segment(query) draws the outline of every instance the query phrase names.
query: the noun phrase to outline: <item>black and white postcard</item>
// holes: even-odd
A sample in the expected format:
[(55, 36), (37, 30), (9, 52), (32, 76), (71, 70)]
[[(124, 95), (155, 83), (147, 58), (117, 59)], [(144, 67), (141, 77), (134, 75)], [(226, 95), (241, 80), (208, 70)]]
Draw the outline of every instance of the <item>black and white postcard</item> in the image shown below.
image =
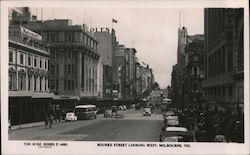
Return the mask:
[(35, 1), (31, 0), (21, 1), (7, 1), (1, 1), (1, 134), (2, 154), (9, 154), (249, 154), (249, 8), (247, 0), (225, 0), (217, 1), (201, 0), (155, 1), (151, 0), (133, 1), (126, 0), (116, 1), (97, 0), (93, 1)]

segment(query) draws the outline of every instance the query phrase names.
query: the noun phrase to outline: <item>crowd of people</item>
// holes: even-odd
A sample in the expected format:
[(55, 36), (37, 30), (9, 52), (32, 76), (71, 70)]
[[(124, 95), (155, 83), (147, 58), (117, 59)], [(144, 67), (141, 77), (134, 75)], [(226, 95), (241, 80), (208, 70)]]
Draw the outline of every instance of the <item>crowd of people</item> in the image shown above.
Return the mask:
[(222, 142), (234, 142), (243, 143), (244, 141), (244, 116), (234, 111), (229, 108), (223, 108), (219, 109), (218, 107), (214, 106), (200, 106), (198, 107), (186, 108), (182, 111), (176, 111), (180, 121), (180, 123), (190, 130), (195, 131), (196, 140), (202, 142), (215, 142), (213, 141)]

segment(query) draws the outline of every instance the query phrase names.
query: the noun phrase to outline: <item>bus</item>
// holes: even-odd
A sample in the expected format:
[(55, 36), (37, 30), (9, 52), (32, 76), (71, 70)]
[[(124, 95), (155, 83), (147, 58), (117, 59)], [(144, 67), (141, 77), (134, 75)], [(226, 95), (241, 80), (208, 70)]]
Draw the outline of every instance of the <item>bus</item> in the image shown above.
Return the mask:
[(75, 108), (75, 112), (78, 120), (94, 119), (96, 119), (97, 113), (97, 109), (95, 105), (77, 105)]
[(166, 98), (165, 97), (162, 101), (161, 109), (164, 110), (166, 110), (169, 104), (170, 106), (171, 103), (171, 99)]

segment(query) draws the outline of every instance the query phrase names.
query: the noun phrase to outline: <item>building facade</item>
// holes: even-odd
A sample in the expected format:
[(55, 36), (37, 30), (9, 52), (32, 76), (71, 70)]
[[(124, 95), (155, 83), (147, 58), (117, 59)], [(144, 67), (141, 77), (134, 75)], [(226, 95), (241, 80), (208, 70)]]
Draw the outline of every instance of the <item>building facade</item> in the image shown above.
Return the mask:
[(97, 89), (98, 77), (97, 79), (98, 71), (98, 67), (100, 55), (97, 52), (97, 41), (91, 31), (89, 31), (87, 25), (72, 25), (72, 21), (67, 19), (63, 20), (49, 20), (41, 22), (35, 21), (28, 24), (24, 26), (40, 34), (46, 41), (50, 43), (50, 62), (49, 69), (50, 67), (49, 86), (51, 91), (56, 95), (54, 99), (55, 103), (59, 103), (62, 107), (70, 109), (74, 108), (75, 104), (78, 103), (83, 104), (87, 102), (92, 99), (98, 98), (99, 95)]
[(53, 94), (49, 93), (49, 89), (48, 85), (49, 79), (49, 70), (48, 72), (50, 56), (49, 50), (49, 46), (43, 39), (40, 35), (32, 31), (20, 26), (10, 26), (9, 29), (9, 115), (12, 125), (31, 122), (36, 121), (43, 121), (45, 113), (49, 113), (49, 104), (52, 100)]
[(113, 98), (112, 94), (113, 88), (113, 77), (112, 77), (114, 70), (113, 72), (114, 67), (113, 67), (115, 63), (115, 59), (114, 55), (116, 47), (116, 42), (114, 41), (115, 35), (115, 31), (111, 32), (107, 29), (106, 28), (104, 32), (102, 29), (100, 31), (96, 31), (94, 34), (98, 43), (97, 51), (100, 55), (101, 59), (100, 58), (100, 63), (103, 67), (103, 74), (102, 81), (103, 85), (102, 90), (103, 94), (103, 98), (111, 99)]
[(205, 79), (202, 84), (203, 89), (205, 92), (205, 99), (211, 104), (216, 105), (220, 107), (236, 107), (238, 113), (243, 112), (244, 102), (244, 64), (243, 37), (244, 39), (243, 31), (243, 27), (244, 23), (243, 20), (244, 14), (243, 16), (244, 11), (242, 8), (236, 9), (221, 9), (219, 8), (215, 9), (205, 9), (205, 52), (204, 56), (205, 74)]
[(203, 64), (204, 50), (204, 35), (199, 35), (198, 34), (194, 35), (188, 36), (188, 40), (186, 48), (185, 57), (186, 62), (185, 66), (184, 85), (184, 101), (186, 105), (191, 106), (197, 105), (200, 104), (202, 96), (201, 83), (203, 81), (204, 77), (204, 68)]
[(185, 98), (184, 93), (184, 81), (185, 75), (184, 77), (185, 72), (186, 58), (186, 48), (188, 41), (188, 36), (187, 29), (184, 27), (178, 29), (178, 39), (177, 58), (177, 64), (174, 71), (175, 71), (174, 76), (174, 77), (172, 73), (172, 78), (174, 78), (176, 79), (172, 80), (176, 83), (172, 83), (171, 87), (175, 88), (174, 91), (174, 97), (173, 95), (174, 101), (173, 99), (174, 104), (175, 104), (180, 107), (184, 107), (185, 106), (184, 103)]

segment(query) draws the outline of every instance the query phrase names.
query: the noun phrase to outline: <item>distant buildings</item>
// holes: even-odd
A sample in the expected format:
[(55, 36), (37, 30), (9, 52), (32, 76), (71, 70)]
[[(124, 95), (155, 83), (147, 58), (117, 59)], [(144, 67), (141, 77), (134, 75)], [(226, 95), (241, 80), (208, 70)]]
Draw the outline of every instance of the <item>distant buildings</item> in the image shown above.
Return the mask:
[(208, 8), (210, 9), (205, 9), (205, 26), (204, 35), (192, 35), (194, 36), (187, 35), (187, 29), (183, 27), (184, 28), (178, 30), (178, 41), (177, 64), (173, 66), (171, 84), (171, 95), (173, 103), (182, 107), (205, 104), (218, 107), (222, 109), (229, 108), (234, 109), (233, 111), (239, 113), (237, 114), (243, 113), (244, 101), (244, 64), (243, 37), (244, 39), (243, 30), (243, 9)]
[(136, 56), (137, 50), (134, 48), (129, 48), (119, 44), (116, 38), (115, 30), (107, 28), (100, 31), (96, 29), (89, 29), (85, 24), (81, 25), (73, 25), (71, 19), (58, 19), (39, 21), (36, 16), (31, 15), (29, 8), (9, 8), (9, 31), (10, 36), (9, 45), (9, 75), (10, 119), (16, 124), (43, 120), (46, 113), (52, 113), (58, 119), (62, 112), (72, 111), (77, 104), (95, 104), (100, 108), (113, 105), (115, 99), (116, 103), (120, 100), (127, 104), (135, 100), (139, 100), (150, 94), (154, 80), (153, 70), (148, 65), (144, 66), (140, 64)]
[(185, 67), (184, 86), (184, 101), (186, 105), (192, 106), (192, 103), (196, 104), (201, 102), (202, 95), (201, 84), (201, 83), (204, 78), (204, 65), (203, 67), (204, 61), (203, 62), (204, 52), (204, 35), (197, 35), (197, 34), (192, 36), (188, 36), (188, 42), (187, 42), (185, 58), (186, 62)]

